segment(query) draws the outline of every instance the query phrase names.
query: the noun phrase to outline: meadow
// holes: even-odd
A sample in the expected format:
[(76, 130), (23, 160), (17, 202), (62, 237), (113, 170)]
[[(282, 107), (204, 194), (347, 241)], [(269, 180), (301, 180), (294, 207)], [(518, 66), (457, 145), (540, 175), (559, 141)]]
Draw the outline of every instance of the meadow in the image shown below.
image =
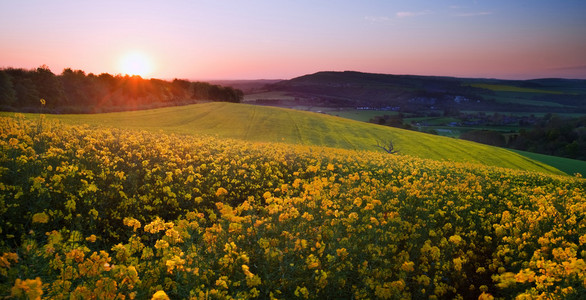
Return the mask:
[[(235, 139), (183, 132), (172, 125), (181, 119), (161, 119), (177, 132), (138, 129), (137, 120), (129, 118), (123, 125), (113, 114), (103, 120), (119, 127), (73, 125), (40, 116), (33, 118), (17, 115), (0, 119), (0, 297), (74, 299), (270, 299), (410, 299), (434, 299), (553, 298), (578, 299), (586, 293), (586, 182), (581, 178), (491, 166), (471, 162), (441, 161), (405, 155), (390, 155), (382, 152)], [(202, 130), (192, 124), (186, 130)]]
[(556, 94), (562, 94), (564, 93), (556, 90), (542, 89), (529, 88), (502, 84), (492, 84), (480, 83), (478, 84), (470, 84), (470, 86), (479, 88), (486, 89), (493, 91), (504, 92), (529, 93), (535, 93)]
[(509, 149), (512, 151), (541, 162), (554, 166), (560, 170), (568, 174), (575, 174), (579, 173), (586, 177), (586, 161), (579, 160), (547, 155), (529, 152), (519, 150)]

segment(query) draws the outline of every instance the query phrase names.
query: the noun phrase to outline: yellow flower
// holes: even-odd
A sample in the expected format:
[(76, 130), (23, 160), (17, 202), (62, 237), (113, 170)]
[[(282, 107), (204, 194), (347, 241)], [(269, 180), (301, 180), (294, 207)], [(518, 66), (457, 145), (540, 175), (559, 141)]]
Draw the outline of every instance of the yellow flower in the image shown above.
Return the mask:
[(348, 253), (346, 249), (347, 248), (341, 248), (336, 250), (336, 254), (340, 257), (340, 259), (344, 260), (348, 255)]
[[(9, 252), (7, 253), (3, 253), (1, 257), (0, 255), (0, 268), (10, 268), (11, 264), (10, 261), (17, 262), (19, 258), (17, 253), (13, 253)], [(0, 269), (1, 272), (3, 270), (1, 269)]]
[(462, 270), (462, 264), (465, 262), (459, 257), (457, 258), (455, 258), (452, 260), (454, 265), (454, 269), (459, 272), (460, 271)]
[(96, 241), (97, 237), (93, 234), (86, 238), (86, 241), (88, 241), (92, 243), (94, 243)]
[(168, 300), (170, 299), (164, 291), (160, 290), (159, 290), (152, 296), (151, 300)]
[(215, 285), (219, 287), (221, 287), (225, 289), (228, 289), (227, 281), (226, 283), (227, 277), (225, 276), (223, 276), (216, 280)]
[(307, 265), (307, 269), (311, 269), (318, 268), (320, 263), (319, 259), (315, 256), (315, 255), (311, 254), (307, 257), (306, 261)]
[(27, 280), (16, 279), (15, 283), (11, 290), (11, 295), (15, 297), (21, 298), (32, 299), (41, 299), (41, 295), (43, 294), (42, 286), (42, 282), (40, 278), (36, 277), (35, 279), (25, 279)]
[(169, 243), (167, 241), (163, 240), (157, 240), (155, 244), (155, 248), (158, 249), (165, 249), (169, 247)]
[(133, 231), (135, 231), (141, 227), (141, 222), (131, 217), (127, 217), (123, 219), (123, 224), (130, 227), (133, 227)]
[(246, 276), (247, 277), (252, 277), (255, 275), (249, 271), (249, 267), (246, 265), (244, 264), (240, 267), (242, 267), (243, 272)]
[(309, 292), (306, 287), (300, 287), (298, 285), (294, 293), (296, 297), (302, 297), (306, 299), (310, 298), (309, 297)]
[(33, 215), (32, 220), (33, 223), (47, 223), (49, 220), (49, 216), (43, 212), (41, 213), (37, 213)]
[(460, 235), (454, 235), (449, 237), (449, 242), (457, 245), (461, 243), (463, 241)]
[(218, 197), (220, 197), (228, 194), (228, 192), (225, 188), (219, 187), (221, 188), (218, 188), (215, 194)]
[(174, 255), (171, 259), (166, 261), (167, 272), (171, 274), (174, 269), (179, 269), (179, 270), (183, 269), (183, 265), (184, 265), (186, 261), (180, 257), (176, 255)]
[(170, 229), (168, 229), (165, 233), (166, 236), (170, 238), (171, 242), (175, 243), (179, 243), (182, 242), (182, 239), (178, 231), (172, 228)]
[(414, 262), (410, 261), (408, 262), (404, 262), (401, 267), (401, 269), (407, 272), (411, 272), (414, 271)]

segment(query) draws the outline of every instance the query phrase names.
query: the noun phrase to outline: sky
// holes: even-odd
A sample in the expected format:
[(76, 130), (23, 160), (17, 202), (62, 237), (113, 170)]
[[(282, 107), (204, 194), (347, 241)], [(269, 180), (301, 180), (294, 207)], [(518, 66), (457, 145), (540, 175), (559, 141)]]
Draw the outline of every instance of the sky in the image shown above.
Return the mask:
[(341, 71), (348, 70), (377, 73), (511, 79), (526, 79), (556, 77), (586, 79), (586, 0), (477, 0), (473, 1), (407, 0), (255, 0), (127, 1), (0, 0), (0, 69), (9, 67), (31, 69), (46, 65), (57, 75), (66, 67), (96, 74), (104, 73), (117, 74), (135, 73), (147, 78), (203, 80), (224, 79), (288, 79), (321, 71)]

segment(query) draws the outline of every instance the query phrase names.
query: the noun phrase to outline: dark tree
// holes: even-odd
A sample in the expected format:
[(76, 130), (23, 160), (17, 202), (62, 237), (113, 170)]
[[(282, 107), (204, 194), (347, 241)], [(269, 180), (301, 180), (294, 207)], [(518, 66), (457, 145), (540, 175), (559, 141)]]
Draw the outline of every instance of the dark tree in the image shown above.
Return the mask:
[(141, 109), (193, 103), (197, 100), (240, 102), (243, 97), (242, 91), (228, 87), (224, 87), (203, 82), (191, 82), (186, 80), (176, 79), (170, 82), (158, 79), (144, 79), (139, 76), (113, 76), (104, 72), (97, 76), (91, 73), (87, 75), (84, 71), (67, 68), (59, 75), (54, 75), (47, 66), (42, 66), (34, 70), (14, 69), (0, 69), (0, 109), (5, 110), (27, 111), (34, 112), (40, 109), (40, 98), (46, 99), (46, 112), (53, 113), (67, 112), (74, 113), (89, 113)]
[(398, 151), (394, 149), (394, 145), (392, 141), (388, 140), (390, 141), (385, 142), (377, 141), (377, 143), (376, 147), (381, 149), (388, 153), (389, 154), (394, 154), (398, 153)]
[(460, 135), (461, 139), (472, 141), (484, 144), (502, 147), (506, 146), (505, 139), (504, 135), (500, 132), (489, 130), (474, 130), (465, 132)]
[(64, 94), (62, 84), (58, 77), (45, 65), (44, 65), (36, 69), (36, 71), (32, 73), (34, 82), (41, 98), (45, 99), (48, 107), (52, 108), (57, 107), (65, 103), (66, 103)]
[(17, 102), (17, 98), (16, 93), (14, 87), (11, 76), (6, 72), (4, 70), (0, 70), (0, 105), (5, 106), (10, 106)]

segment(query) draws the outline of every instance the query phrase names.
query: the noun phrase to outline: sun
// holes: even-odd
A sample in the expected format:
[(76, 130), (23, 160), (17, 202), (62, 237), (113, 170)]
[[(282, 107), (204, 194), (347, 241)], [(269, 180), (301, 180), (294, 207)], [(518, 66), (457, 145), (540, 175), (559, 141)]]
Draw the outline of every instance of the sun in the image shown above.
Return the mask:
[(129, 52), (120, 58), (119, 66), (121, 73), (131, 75), (138, 75), (142, 77), (148, 76), (152, 71), (152, 65), (151, 60), (148, 56), (141, 52), (136, 51), (132, 52)]

